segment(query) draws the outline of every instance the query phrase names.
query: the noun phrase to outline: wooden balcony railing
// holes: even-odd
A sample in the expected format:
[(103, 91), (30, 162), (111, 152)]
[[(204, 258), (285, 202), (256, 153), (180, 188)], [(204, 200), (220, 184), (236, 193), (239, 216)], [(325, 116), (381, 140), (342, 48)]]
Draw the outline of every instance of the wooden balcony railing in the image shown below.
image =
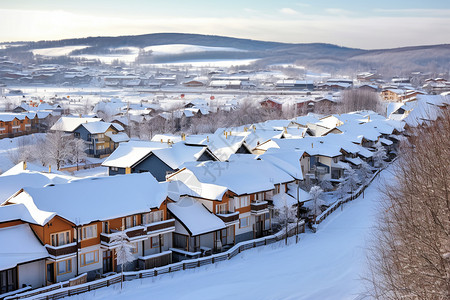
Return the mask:
[(74, 241), (74, 243), (72, 243), (60, 246), (53, 246), (46, 244), (45, 246), (47, 250), (50, 255), (55, 257), (68, 255), (77, 253), (77, 245)]
[(259, 202), (251, 202), (251, 212), (254, 213), (263, 213), (261, 212), (267, 210), (268, 206), (268, 202), (266, 201), (261, 201)]
[(225, 214), (216, 214), (216, 216), (220, 218), (224, 223), (237, 222), (239, 219), (239, 212), (229, 212)]

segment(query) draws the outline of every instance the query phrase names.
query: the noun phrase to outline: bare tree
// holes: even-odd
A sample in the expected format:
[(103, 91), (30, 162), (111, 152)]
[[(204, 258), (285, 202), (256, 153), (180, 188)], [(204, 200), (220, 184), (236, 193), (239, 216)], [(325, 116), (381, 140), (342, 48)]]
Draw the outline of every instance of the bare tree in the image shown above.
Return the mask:
[(371, 110), (375, 112), (379, 112), (382, 113), (383, 111), (382, 107), (378, 93), (360, 89), (352, 89), (350, 90), (346, 90), (341, 93), (341, 106), (342, 112), (349, 112), (363, 110)]
[(426, 127), (412, 131), (409, 140), (401, 145), (399, 158), (394, 169), (394, 179), (383, 187), (381, 191), (384, 195), (376, 238), (370, 254), (370, 273), (368, 278), (370, 283), (370, 294), (379, 299), (450, 299), (450, 170), (449, 166), (450, 154), (450, 113), (448, 109), (435, 123)]
[(70, 136), (62, 131), (54, 131), (56, 132), (47, 133), (43, 150), (46, 154), (47, 158), (47, 162), (50, 164), (56, 164), (58, 171), (62, 165), (71, 157)]
[(71, 156), (70, 154), (69, 160), (77, 165), (77, 172), (79, 169), (79, 164), (85, 160), (87, 156), (86, 152), (87, 146), (85, 141), (79, 138), (76, 138), (72, 136), (68, 141), (68, 145), (69, 149)]

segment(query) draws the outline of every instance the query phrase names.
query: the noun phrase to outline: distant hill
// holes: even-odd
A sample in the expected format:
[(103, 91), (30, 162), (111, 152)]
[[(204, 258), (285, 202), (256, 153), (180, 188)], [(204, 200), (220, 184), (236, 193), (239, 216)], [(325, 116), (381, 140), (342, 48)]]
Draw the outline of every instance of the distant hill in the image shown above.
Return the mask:
[(447, 72), (450, 68), (450, 45), (442, 45), (420, 46), (378, 50), (367, 50), (344, 47), (330, 44), (320, 43), (298, 44), (273, 42), (209, 35), (174, 33), (157, 33), (144, 35), (109, 37), (93, 37), (52, 41), (24, 42), (19, 43), (14, 47), (0, 50), (0, 55), (8, 55), (22, 53), (24, 57), (28, 57), (31, 50), (36, 49), (73, 46), (86, 46), (86, 48), (74, 50), (69, 55), (95, 55), (115, 53), (127, 53), (132, 48), (142, 49), (152, 46), (182, 44), (209, 47), (224, 47), (237, 49), (243, 51), (199, 51), (184, 53), (173, 53), (154, 55), (150, 52), (140, 52), (138, 63), (166, 63), (204, 59), (246, 59), (250, 58), (259, 59), (256, 65), (261, 66), (269, 64), (288, 63), (294, 63), (315, 69), (329, 72), (366, 70), (373, 68), (395, 72), (396, 68), (406, 71), (443, 70)]

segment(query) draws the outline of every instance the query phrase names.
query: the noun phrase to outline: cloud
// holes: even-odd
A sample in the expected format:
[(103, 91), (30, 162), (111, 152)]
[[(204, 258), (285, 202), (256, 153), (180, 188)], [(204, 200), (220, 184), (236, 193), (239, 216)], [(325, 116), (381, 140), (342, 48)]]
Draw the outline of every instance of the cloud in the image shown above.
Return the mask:
[(298, 13), (297, 11), (291, 8), (284, 8), (280, 9), (280, 12), (287, 15), (297, 15)]

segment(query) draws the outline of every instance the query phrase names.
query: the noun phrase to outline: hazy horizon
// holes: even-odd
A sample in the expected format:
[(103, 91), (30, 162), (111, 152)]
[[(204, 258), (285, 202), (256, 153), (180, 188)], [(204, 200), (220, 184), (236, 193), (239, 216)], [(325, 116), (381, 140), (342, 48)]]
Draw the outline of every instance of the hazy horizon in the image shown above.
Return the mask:
[(0, 35), (0, 42), (52, 40), (104, 36), (138, 35), (156, 33), (186, 33), (214, 35), (257, 40), (290, 43), (327, 43), (341, 46), (365, 49), (380, 49), (450, 43), (450, 2), (442, 0), (425, 1), (413, 0), (388, 1), (381, 0), (376, 3), (367, 3), (363, 1), (347, 1), (337, 3), (331, 0), (303, 1), (284, 0), (278, 1), (244, 1), (231, 0), (227, 2), (198, 0), (194, 3), (178, 0), (167, 2), (130, 0), (126, 2), (99, 0), (92, 2), (81, 0), (76, 2), (43, 0), (39, 1), (26, 0), (12, 1), (1, 0), (0, 25), (3, 29)]

